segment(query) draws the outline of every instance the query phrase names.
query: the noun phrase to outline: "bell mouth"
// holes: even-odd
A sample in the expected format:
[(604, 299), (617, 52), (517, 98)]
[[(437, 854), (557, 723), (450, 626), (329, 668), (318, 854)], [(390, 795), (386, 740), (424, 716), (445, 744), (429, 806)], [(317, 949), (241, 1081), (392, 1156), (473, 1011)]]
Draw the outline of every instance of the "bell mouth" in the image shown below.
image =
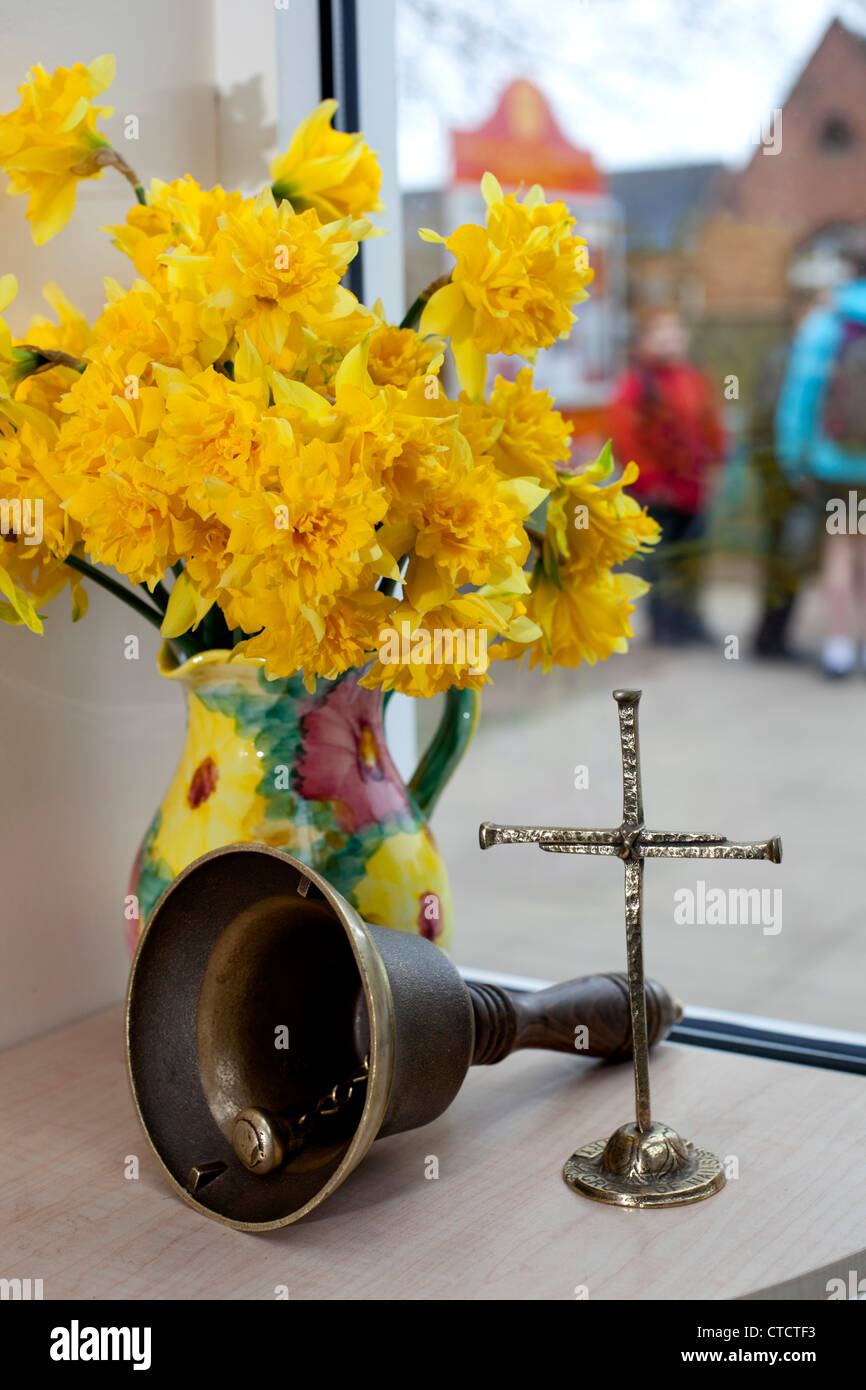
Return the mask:
[[(153, 910), (133, 960), (126, 1005), (127, 1064), (134, 1102), (148, 1141), (174, 1189), (194, 1209), (237, 1229), (252, 1231), (280, 1228), (302, 1218), (328, 1197), (363, 1158), (383, 1123), (391, 1092), (395, 1046), (394, 1004), (384, 963), (359, 915), (327, 882), (293, 857), (265, 845), (243, 844), (216, 850), (195, 861), (168, 887)], [(350, 1100), (309, 1130), (309, 1143), (266, 1175), (249, 1170), (235, 1152), (232, 1137), (238, 1112), (253, 1106), (292, 1119), (309, 1112), (339, 1083), (356, 1072), (366, 1053), (370, 1056), (367, 1082)]]

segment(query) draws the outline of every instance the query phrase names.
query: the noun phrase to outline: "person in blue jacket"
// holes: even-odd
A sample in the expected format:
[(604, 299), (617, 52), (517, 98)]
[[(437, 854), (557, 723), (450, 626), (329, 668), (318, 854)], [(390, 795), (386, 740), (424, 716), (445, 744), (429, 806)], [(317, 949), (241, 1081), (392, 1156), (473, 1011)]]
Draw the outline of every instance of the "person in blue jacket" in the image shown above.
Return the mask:
[(829, 303), (812, 310), (804, 319), (794, 339), (777, 406), (775, 422), (777, 456), (793, 485), (803, 494), (814, 497), (823, 530), (821, 577), (826, 613), (821, 665), (828, 676), (846, 676), (857, 667), (859, 644), (866, 636), (863, 626), (866, 615), (866, 237), (850, 237), (842, 252), (853, 277), (834, 291)]

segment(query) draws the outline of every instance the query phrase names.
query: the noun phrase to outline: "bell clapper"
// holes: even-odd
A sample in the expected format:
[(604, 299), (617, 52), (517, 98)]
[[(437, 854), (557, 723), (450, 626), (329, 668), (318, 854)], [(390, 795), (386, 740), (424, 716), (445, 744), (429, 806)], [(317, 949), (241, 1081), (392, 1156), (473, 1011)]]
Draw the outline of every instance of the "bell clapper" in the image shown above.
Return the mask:
[(370, 1062), (368, 1053), (351, 1076), (340, 1082), (318, 1100), (312, 1110), (295, 1119), (288, 1118), (257, 1107), (247, 1107), (240, 1111), (235, 1120), (232, 1135), (232, 1142), (235, 1154), (250, 1172), (263, 1176), (275, 1171), (305, 1146), (311, 1129), (320, 1118), (336, 1114), (346, 1106), (360, 1086), (365, 1085), (368, 1079)]

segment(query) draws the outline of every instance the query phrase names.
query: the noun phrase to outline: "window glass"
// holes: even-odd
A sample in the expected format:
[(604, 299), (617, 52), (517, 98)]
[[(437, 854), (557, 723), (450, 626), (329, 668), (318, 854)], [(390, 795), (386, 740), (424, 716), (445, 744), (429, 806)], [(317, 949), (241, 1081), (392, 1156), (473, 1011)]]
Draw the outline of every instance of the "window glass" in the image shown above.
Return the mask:
[[(449, 264), (441, 247), (417, 239), (418, 226), (447, 232), (483, 212), (478, 179), (489, 168), (507, 190), (538, 181), (574, 213), (598, 275), (570, 340), (539, 356), (535, 375), (574, 424), (570, 468), (581, 469), (611, 436), (618, 468), (635, 458), (642, 472), (633, 493), (662, 525), (661, 552), (629, 567), (654, 583), (637, 605), (628, 653), (547, 673), (495, 662), (478, 733), (432, 825), (450, 869), (457, 913), (454, 948), (459, 963), (547, 978), (625, 967), (622, 872), (607, 859), (541, 853), (530, 845), (478, 849), (479, 821), (599, 827), (619, 824), (622, 792), (614, 687), (640, 687), (644, 802), (651, 828), (723, 833), (732, 839), (783, 838), (783, 863), (653, 859), (645, 873), (645, 968), (688, 1003), (853, 1029), (864, 1028), (863, 858), (856, 837), (863, 818), (864, 752), (859, 733), (866, 695), (866, 411), (866, 208), (866, 9), (814, 1), (808, 5), (607, 0), (529, 6), (509, 1), (398, 0), (399, 127), (408, 302)], [(431, 732), (440, 711), (433, 700), (420, 707), (422, 737)], [(513, 359), (493, 366), (513, 378)]]

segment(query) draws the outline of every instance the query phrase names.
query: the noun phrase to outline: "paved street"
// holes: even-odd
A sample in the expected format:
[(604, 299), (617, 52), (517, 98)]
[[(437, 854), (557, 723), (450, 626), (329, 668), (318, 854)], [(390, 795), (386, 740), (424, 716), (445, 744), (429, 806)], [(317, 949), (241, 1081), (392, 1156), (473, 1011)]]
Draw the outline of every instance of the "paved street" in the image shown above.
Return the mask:
[[(650, 827), (720, 832), (735, 840), (782, 836), (785, 859), (780, 867), (765, 862), (651, 861), (645, 871), (646, 969), (688, 1003), (866, 1031), (866, 925), (864, 899), (866, 852), (859, 841), (864, 819), (866, 675), (828, 683), (811, 667), (756, 663), (748, 653), (755, 608), (751, 584), (715, 584), (708, 597), (707, 613), (718, 647), (661, 652), (637, 638), (628, 655), (576, 673), (558, 672), (546, 679), (509, 669), (487, 696), (479, 733), (434, 817), (434, 831), (450, 867), (457, 914), (454, 952), (458, 963), (547, 978), (624, 967), (622, 869), (611, 860), (549, 855), (525, 844), (480, 851), (476, 838), (479, 821), (596, 826), (618, 825), (622, 810), (615, 687), (640, 687), (644, 803)], [(736, 925), (677, 924), (674, 893), (687, 888), (699, 893), (699, 880), (710, 889), (781, 888), (781, 921)], [(803, 595), (794, 633), (802, 650), (818, 650), (821, 610), (816, 593)], [(723, 638), (740, 636), (740, 659), (725, 660)], [(574, 789), (576, 766), (588, 768), (588, 788)]]

